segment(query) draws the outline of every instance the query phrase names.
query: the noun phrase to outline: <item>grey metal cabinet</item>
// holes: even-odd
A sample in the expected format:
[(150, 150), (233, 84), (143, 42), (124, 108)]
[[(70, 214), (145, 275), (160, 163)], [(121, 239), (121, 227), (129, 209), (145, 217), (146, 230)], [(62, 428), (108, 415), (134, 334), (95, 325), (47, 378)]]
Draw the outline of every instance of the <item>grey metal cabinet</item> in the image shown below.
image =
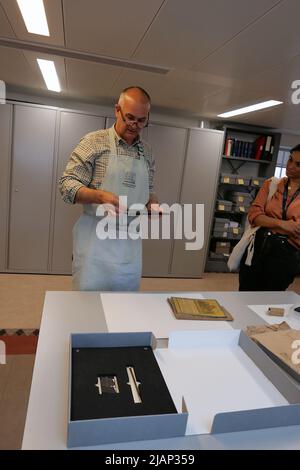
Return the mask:
[(223, 132), (206, 129), (190, 129), (189, 136), (180, 200), (181, 204), (204, 204), (204, 245), (201, 250), (193, 251), (187, 251), (185, 245), (185, 240), (175, 240), (171, 269), (171, 275), (181, 277), (201, 277), (204, 269), (210, 233), (210, 230), (214, 208), (219, 170), (221, 162), (221, 158), (223, 139)]
[[(151, 144), (156, 164), (156, 170), (154, 183), (156, 192), (160, 203), (166, 203), (170, 205), (179, 201), (182, 176), (186, 146), (187, 133), (186, 129), (161, 125), (153, 125), (149, 126), (146, 140)], [(143, 276), (169, 276), (173, 242), (172, 240), (152, 240), (143, 240)]]
[(70, 155), (73, 150), (84, 135), (95, 130), (104, 128), (105, 124), (105, 118), (86, 114), (67, 112), (61, 112), (60, 117), (59, 137), (57, 167), (55, 186), (53, 189), (55, 196), (55, 201), (52, 254), (51, 271), (53, 273), (71, 274), (72, 250), (72, 228), (82, 211), (81, 205), (71, 205), (64, 203), (58, 189), (58, 182), (65, 168)]
[[(68, 205), (63, 202), (58, 190), (58, 181), (65, 167), (70, 154), (80, 140), (86, 133), (111, 125), (115, 120), (72, 111), (60, 110), (34, 105), (0, 105), (0, 156), (0, 216), (1, 220), (0, 241), (0, 271), (19, 272), (53, 273), (71, 274), (72, 245), (72, 228), (82, 209), (79, 205)], [(143, 132), (143, 137), (151, 144), (156, 162), (155, 189), (161, 203), (166, 203), (170, 206), (175, 203), (205, 203), (205, 244), (201, 251), (185, 251), (184, 240), (143, 240), (143, 276), (200, 277), (203, 271), (215, 199), (217, 180), (220, 165), (223, 136), (223, 132), (210, 130), (187, 129), (160, 124), (151, 124)]]
[(107, 117), (106, 120), (106, 124), (105, 128), (109, 128), (113, 126), (112, 125), (115, 123), (115, 119), (111, 117)]
[(29, 106), (15, 105), (14, 116), (12, 163), (11, 198), (9, 236), (9, 249), (8, 266), (9, 270), (31, 272), (47, 272), (48, 268), (49, 237), (50, 229), (51, 199), (55, 134), (56, 110)]
[(9, 203), (10, 166), (11, 142), (12, 121), (13, 109), (12, 105), (6, 104), (1, 104), (0, 107), (0, 182), (0, 271), (3, 272), (6, 268), (7, 243), (8, 227)]

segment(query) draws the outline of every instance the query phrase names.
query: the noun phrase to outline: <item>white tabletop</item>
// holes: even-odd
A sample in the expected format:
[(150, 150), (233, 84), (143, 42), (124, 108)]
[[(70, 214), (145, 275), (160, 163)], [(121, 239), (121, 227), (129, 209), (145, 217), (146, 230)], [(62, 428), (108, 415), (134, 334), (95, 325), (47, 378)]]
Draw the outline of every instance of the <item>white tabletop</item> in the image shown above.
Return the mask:
[[(47, 292), (44, 307), (29, 402), (22, 447), (24, 449), (66, 449), (67, 429), (69, 341), (71, 333), (82, 332), (102, 332), (107, 330), (101, 299), (99, 292)], [(289, 428), (277, 428), (255, 431), (217, 435), (200, 435), (154, 441), (144, 441), (101, 446), (97, 449), (165, 449), (258, 448), (295, 448), (300, 449), (300, 426), (294, 426)], [(254, 314), (246, 305), (271, 304), (300, 304), (300, 297), (293, 292), (271, 293), (252, 293), (202, 292), (203, 298), (215, 298), (231, 312), (234, 317), (233, 326), (239, 328), (251, 324), (263, 324), (262, 318)], [(136, 293), (139, 301), (143, 299), (143, 293)], [(109, 294), (118, 297), (119, 293)]]
[[(176, 319), (167, 300), (168, 298), (175, 295), (169, 293), (144, 293), (141, 295), (134, 293), (121, 293), (117, 295), (110, 293), (102, 293), (101, 298), (105, 318), (109, 332), (132, 332), (151, 331), (156, 338), (168, 338), (171, 331), (194, 330), (205, 330), (209, 329), (222, 330), (231, 330), (231, 322), (225, 321), (181, 320)], [(203, 299), (203, 295), (198, 292), (177, 292), (175, 296), (179, 297)]]

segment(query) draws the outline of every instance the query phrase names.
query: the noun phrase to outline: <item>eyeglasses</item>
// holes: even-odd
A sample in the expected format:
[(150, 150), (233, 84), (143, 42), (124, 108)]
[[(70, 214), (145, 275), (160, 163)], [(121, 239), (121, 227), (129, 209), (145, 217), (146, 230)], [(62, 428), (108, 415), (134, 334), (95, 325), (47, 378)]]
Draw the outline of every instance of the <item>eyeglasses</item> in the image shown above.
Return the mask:
[(147, 117), (140, 118), (136, 118), (136, 117), (128, 113), (124, 116), (124, 115), (120, 106), (119, 105), (119, 110), (121, 114), (123, 122), (127, 124), (127, 125), (131, 125), (136, 124), (139, 128), (143, 128), (147, 126), (148, 126), (149, 116), (149, 112)]

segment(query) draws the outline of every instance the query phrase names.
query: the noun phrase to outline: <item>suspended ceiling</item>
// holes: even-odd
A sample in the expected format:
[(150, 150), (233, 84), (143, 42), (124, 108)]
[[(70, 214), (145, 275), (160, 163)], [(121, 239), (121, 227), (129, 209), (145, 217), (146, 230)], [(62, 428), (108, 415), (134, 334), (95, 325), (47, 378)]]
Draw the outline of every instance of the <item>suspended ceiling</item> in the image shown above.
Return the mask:
[[(186, 116), (217, 120), (217, 114), (253, 103), (270, 99), (282, 100), (284, 105), (235, 118), (235, 121), (278, 128), (300, 133), (300, 106), (291, 102), (292, 82), (300, 79), (300, 0), (167, 0), (130, 0), (126, 2), (119, 0), (44, 0), (50, 32), (50, 38), (28, 33), (15, 0), (0, 0), (0, 78), (6, 82), (7, 89), (37, 95), (58, 96), (47, 90), (36, 62), (37, 57), (54, 59), (62, 87), (61, 98), (85, 101), (89, 103), (101, 104), (114, 103), (116, 97), (124, 87), (134, 84), (142, 86), (151, 94), (154, 107), (158, 110), (165, 110)], [(43, 52), (28, 49), (28, 42), (49, 48)], [(170, 71), (164, 74), (147, 70), (148, 66), (162, 67)], [(116, 65), (102, 63), (103, 56), (116, 60)], [(18, 42), (5, 46), (5, 39)], [(145, 66), (146, 70), (140, 70), (138, 64)], [(89, 53), (93, 60), (88, 60)]]

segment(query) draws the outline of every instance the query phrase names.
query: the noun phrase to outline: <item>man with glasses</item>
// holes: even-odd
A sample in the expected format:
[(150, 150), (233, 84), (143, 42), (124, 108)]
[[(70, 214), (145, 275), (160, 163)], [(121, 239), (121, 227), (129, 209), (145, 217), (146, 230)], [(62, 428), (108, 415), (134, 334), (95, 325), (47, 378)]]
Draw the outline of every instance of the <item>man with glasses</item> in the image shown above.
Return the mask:
[(153, 187), (154, 163), (150, 146), (140, 138), (140, 133), (148, 124), (151, 100), (147, 92), (139, 87), (130, 87), (123, 90), (115, 107), (116, 122), (111, 128), (92, 132), (83, 137), (72, 153), (66, 168), (60, 180), (59, 186), (64, 201), (68, 203), (78, 203), (83, 205), (83, 213), (73, 228), (73, 286), (75, 290), (124, 291), (139, 290), (142, 266), (142, 253), (141, 238), (133, 239), (129, 236), (125, 237), (119, 234), (125, 228), (119, 224), (117, 236), (113, 238), (99, 239), (97, 235), (97, 225), (100, 218), (96, 216), (97, 206), (105, 204), (113, 208), (116, 216), (125, 209), (119, 204), (119, 196), (126, 196), (128, 209), (133, 204), (142, 204), (149, 210), (157, 210), (158, 202)]

